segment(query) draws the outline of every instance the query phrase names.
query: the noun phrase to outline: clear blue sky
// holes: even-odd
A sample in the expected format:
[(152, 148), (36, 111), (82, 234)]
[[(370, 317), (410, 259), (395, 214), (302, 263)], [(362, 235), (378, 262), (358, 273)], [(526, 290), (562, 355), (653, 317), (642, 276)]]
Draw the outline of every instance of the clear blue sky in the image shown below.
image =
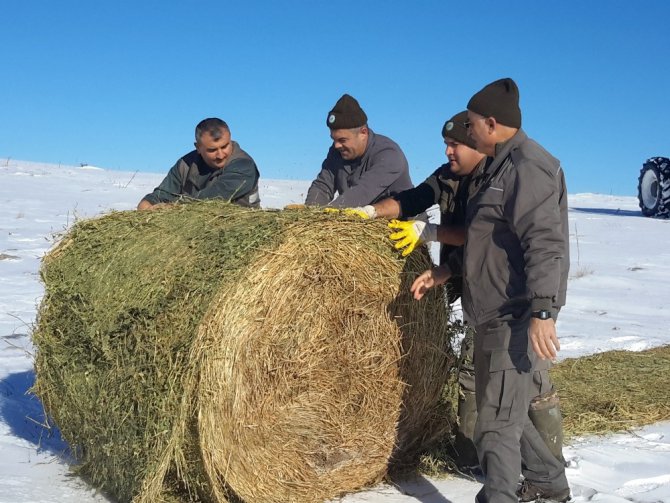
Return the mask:
[(465, 107), (470, 96), (490, 81), (509, 76), (519, 83), (524, 129), (563, 162), (570, 193), (591, 192), (635, 195), (639, 169), (646, 157), (670, 154), (670, 1), (512, 1), (276, 1), (60, 1), (2, 2), (2, 29), (0, 33), (0, 157), (69, 164), (85, 163), (111, 169), (166, 172), (179, 157), (192, 148), (194, 126), (203, 117), (218, 116), (230, 123), (234, 138), (254, 157), (264, 178), (311, 179), (317, 174), (330, 142), (324, 117), (345, 91), (357, 98), (368, 115), (370, 128), (395, 140), (406, 152), (415, 184), (421, 181), (445, 160), (440, 130), (445, 120)]

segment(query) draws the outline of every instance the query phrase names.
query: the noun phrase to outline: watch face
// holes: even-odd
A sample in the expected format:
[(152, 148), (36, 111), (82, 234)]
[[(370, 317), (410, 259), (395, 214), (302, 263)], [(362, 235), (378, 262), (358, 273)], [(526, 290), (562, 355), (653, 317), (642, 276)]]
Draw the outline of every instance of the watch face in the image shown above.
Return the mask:
[(539, 310), (541, 311), (536, 311), (532, 313), (532, 316), (539, 319), (545, 320), (551, 318), (551, 314), (550, 311), (544, 310)]

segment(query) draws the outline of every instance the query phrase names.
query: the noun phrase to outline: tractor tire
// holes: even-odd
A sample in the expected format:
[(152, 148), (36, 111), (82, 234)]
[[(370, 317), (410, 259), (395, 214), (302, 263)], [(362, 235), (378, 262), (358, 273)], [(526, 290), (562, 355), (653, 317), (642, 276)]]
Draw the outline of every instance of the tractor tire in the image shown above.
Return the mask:
[(666, 218), (670, 217), (670, 159), (662, 157), (654, 157), (649, 159), (644, 163), (639, 175), (638, 186), (638, 201), (643, 215), (653, 217)]

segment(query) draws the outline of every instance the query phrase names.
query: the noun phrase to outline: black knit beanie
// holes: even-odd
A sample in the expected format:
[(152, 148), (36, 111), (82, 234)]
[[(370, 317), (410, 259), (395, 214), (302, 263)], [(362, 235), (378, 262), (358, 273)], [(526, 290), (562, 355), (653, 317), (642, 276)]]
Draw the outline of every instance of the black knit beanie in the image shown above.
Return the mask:
[(471, 98), (467, 105), (467, 109), (485, 117), (494, 117), (500, 124), (515, 128), (521, 128), (521, 111), (519, 107), (519, 91), (515, 82), (510, 78), (504, 78), (488, 84)]
[(327, 126), (331, 129), (350, 129), (360, 127), (367, 124), (367, 117), (365, 113), (361, 108), (357, 100), (348, 94), (344, 94), (336, 103), (332, 110), (329, 111), (326, 121)]
[(467, 111), (463, 111), (454, 116), (445, 123), (442, 129), (442, 135), (445, 139), (450, 138), (475, 150), (475, 144), (472, 139), (468, 136), (465, 124), (468, 120)]

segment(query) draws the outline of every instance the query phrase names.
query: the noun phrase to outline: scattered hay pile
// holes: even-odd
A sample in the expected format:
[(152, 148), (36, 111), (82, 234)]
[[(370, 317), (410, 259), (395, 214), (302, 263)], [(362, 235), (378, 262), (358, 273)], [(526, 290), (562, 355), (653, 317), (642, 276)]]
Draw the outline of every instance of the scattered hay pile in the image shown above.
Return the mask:
[(307, 211), (254, 211), (213, 201), (175, 206), (150, 212), (122, 212), (78, 223), (43, 261), (42, 276), (46, 289), (33, 338), (37, 347), (35, 391), (81, 460), (80, 470), (92, 483), (123, 501), (152, 502), (161, 501), (319, 501), (375, 482), (385, 475), (390, 458), (399, 463), (416, 454), (449, 423), (437, 418), (439, 397), (453, 361), (444, 299), (436, 293), (417, 303), (408, 294), (414, 275), (431, 265), (426, 254), (414, 253), (405, 261), (390, 248), (385, 223)]
[(640, 352), (620, 351), (610, 351), (590, 356), (564, 360), (552, 368), (551, 374), (560, 395), (564, 429), (567, 436), (608, 433), (646, 425), (670, 419), (670, 345)]
[[(566, 359), (553, 366), (550, 373), (560, 396), (565, 438), (583, 435), (612, 433), (670, 420), (670, 345), (638, 352), (626, 351), (609, 351), (589, 356)], [(445, 435), (442, 441), (432, 447), (429, 452), (422, 456), (419, 471), (430, 476), (438, 476), (459, 471), (452, 437)], [(456, 376), (445, 387), (445, 400), (452, 403), (452, 407), (457, 407)]]

